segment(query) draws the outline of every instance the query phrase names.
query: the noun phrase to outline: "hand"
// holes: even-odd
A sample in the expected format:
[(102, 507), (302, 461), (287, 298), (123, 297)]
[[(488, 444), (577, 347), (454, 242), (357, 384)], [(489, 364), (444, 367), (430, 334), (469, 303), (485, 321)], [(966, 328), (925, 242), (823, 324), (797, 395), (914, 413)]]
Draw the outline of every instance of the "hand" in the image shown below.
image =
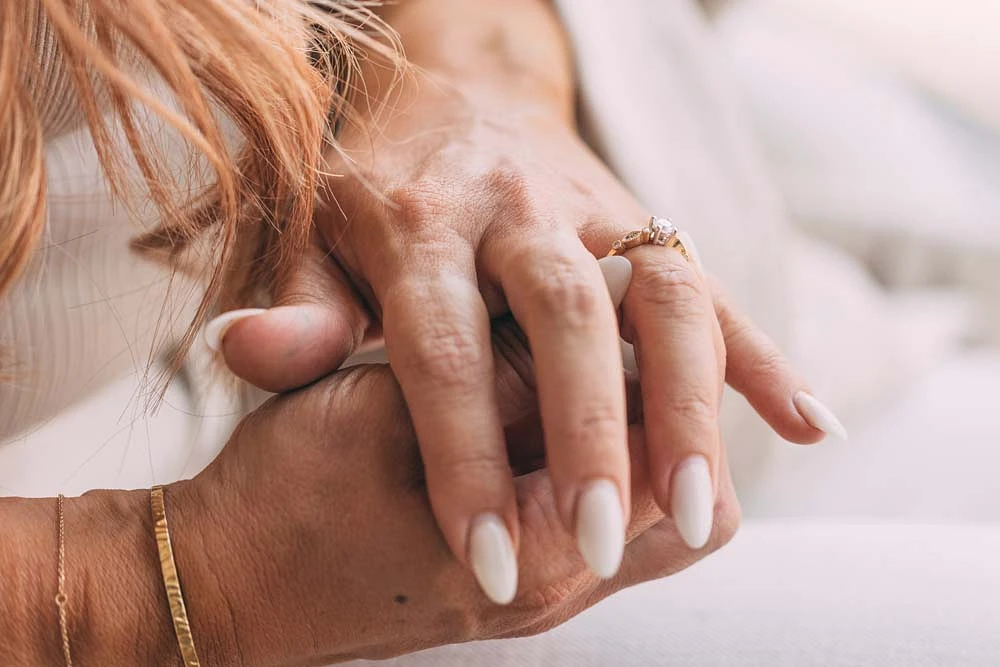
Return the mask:
[[(532, 466), (542, 454), (539, 437), (511, 441), (512, 465), (531, 470), (513, 479), (521, 540), (518, 558), (523, 574), (514, 602), (504, 608), (491, 604), (481, 595), (471, 574), (453, 559), (434, 521), (422, 482), (420, 456), (398, 385), (387, 366), (363, 366), (339, 373), (298, 392), (273, 399), (242, 423), (218, 459), (197, 479), (167, 493), (176, 500), (175, 547), (182, 573), (211, 562), (216, 584), (184, 580), (196, 640), (200, 619), (220, 619), (232, 632), (214, 634), (230, 638), (205, 647), (230, 660), (237, 654), (247, 664), (318, 664), (354, 658), (383, 658), (446, 643), (533, 634), (552, 628), (623, 587), (676, 572), (723, 545), (735, 532), (739, 512), (726, 467), (721, 468), (712, 539), (696, 552), (686, 547), (655, 504), (646, 467), (643, 427), (631, 426), (632, 521), (621, 571), (607, 582), (588, 572), (567, 535), (551, 528), (559, 521), (549, 471)], [(509, 320), (495, 338), (498, 374), (495, 386), (511, 431), (535, 432), (530, 360)]]
[[(614, 550), (601, 547), (624, 539), (616, 527), (627, 521), (630, 490), (622, 368), (615, 311), (593, 257), (648, 216), (557, 115), (511, 118), (452, 95), (421, 95), (390, 123), (374, 144), (343, 138), (356, 163), (340, 170), (355, 174), (329, 183), (337, 202), (319, 222), (321, 237), (315, 257), (275, 311), (234, 326), (225, 339), (226, 361), (236, 373), (267, 389), (280, 390), (304, 384), (334, 369), (362, 338), (370, 312), (383, 325), (387, 349), (418, 433), (433, 508), (451, 548), (462, 562), (470, 562), (470, 531), (481, 517), (500, 517), (517, 545), (517, 509), (495, 389), (489, 342), (490, 318), (510, 309), (525, 331), (535, 358), (545, 446), (561, 524), (578, 537), (580, 549), (595, 573), (610, 577), (618, 566)], [(793, 399), (804, 386), (771, 343), (729, 304), (697, 268), (669, 249), (645, 246), (630, 251), (624, 265), (633, 277), (623, 305), (622, 332), (636, 347), (648, 433), (652, 484), (657, 503), (677, 520), (687, 542), (696, 549), (707, 539), (722, 447), (716, 418), (726, 377), (785, 438), (811, 443), (824, 435), (801, 416)], [(607, 479), (616, 494), (594, 491), (589, 512), (580, 511), (585, 493)], [(368, 305), (360, 309), (339, 271), (341, 266)], [(622, 519), (611, 523), (592, 518), (611, 516), (615, 504)]]

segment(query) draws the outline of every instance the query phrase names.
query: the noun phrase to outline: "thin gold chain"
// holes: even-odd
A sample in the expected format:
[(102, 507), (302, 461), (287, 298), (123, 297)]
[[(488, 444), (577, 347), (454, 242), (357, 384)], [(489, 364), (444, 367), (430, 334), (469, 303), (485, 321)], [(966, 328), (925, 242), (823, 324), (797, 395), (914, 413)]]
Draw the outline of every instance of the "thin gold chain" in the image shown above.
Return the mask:
[(67, 605), (68, 601), (65, 585), (66, 580), (65, 567), (65, 541), (64, 496), (60, 493), (57, 498), (58, 528), (58, 590), (55, 600), (58, 610), (63, 653), (67, 667), (73, 667), (69, 637)]

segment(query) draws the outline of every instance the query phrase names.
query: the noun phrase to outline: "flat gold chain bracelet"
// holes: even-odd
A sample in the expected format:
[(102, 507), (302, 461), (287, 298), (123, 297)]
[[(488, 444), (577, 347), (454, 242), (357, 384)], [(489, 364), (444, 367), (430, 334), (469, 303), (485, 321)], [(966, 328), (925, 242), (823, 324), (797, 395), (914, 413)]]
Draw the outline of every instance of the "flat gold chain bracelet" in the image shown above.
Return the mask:
[(161, 570), (174, 628), (183, 663), (187, 667), (200, 667), (201, 663), (198, 658), (184, 601), (171, 543), (165, 507), (163, 486), (154, 486), (151, 490), (150, 499)]

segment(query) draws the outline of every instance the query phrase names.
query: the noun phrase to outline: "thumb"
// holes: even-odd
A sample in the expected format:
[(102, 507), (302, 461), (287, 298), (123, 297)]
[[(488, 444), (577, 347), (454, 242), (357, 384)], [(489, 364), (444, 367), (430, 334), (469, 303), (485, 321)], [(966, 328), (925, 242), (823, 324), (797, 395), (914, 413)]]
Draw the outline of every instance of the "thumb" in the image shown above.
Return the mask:
[(221, 314), (206, 325), (203, 336), (211, 349), (222, 353), (227, 366), (237, 376), (262, 389), (273, 392), (284, 392), (310, 383), (336, 370), (362, 342), (370, 321), (369, 316), (345, 276), (324, 251), (314, 246), (293, 274), (276, 292), (273, 306), (268, 309), (242, 309)]

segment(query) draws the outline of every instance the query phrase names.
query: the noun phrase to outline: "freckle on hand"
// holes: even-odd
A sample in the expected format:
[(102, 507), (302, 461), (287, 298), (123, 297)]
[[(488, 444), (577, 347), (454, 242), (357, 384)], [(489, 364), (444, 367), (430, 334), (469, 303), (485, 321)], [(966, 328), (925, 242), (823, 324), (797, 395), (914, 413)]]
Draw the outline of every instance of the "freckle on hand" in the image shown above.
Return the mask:
[(396, 604), (404, 604), (408, 602), (408, 598), (406, 595), (398, 594), (400, 595), (396, 595), (393, 599)]

